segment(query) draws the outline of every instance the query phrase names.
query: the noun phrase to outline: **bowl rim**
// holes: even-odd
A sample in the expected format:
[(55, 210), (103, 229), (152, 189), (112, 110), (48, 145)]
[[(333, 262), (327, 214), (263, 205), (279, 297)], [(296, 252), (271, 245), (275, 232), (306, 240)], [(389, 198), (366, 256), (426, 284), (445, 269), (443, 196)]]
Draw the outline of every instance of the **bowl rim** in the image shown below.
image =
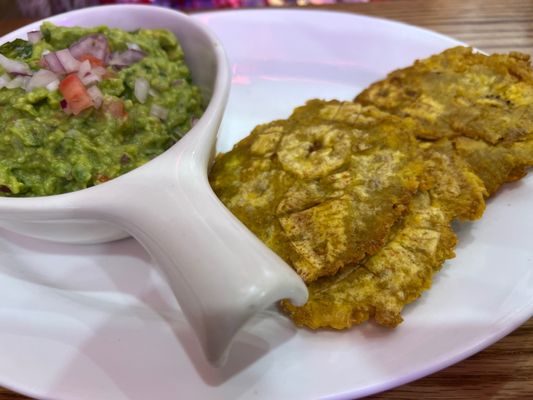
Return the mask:
[[(0, 37), (0, 44), (19, 38), (31, 30), (39, 28), (42, 23), (46, 21), (55, 22), (66, 17), (80, 18), (86, 14), (91, 14), (106, 9), (114, 12), (127, 13), (143, 13), (174, 15), (177, 21), (184, 21), (206, 37), (211, 45), (216, 62), (216, 75), (209, 100), (201, 116), (193, 127), (179, 140), (170, 147), (144, 164), (103, 183), (75, 191), (43, 196), (11, 197), (0, 196), (0, 211), (45, 211), (48, 207), (55, 208), (78, 201), (94, 191), (111, 188), (117, 182), (129, 177), (137, 171), (150, 168), (166, 155), (175, 152), (180, 147), (185, 137), (201, 135), (208, 125), (212, 124), (218, 113), (223, 113), (227, 103), (231, 84), (231, 77), (228, 57), (221, 42), (209, 27), (181, 11), (154, 5), (132, 4), (113, 4), (86, 7), (47, 17), (23, 26)], [(105, 24), (93, 23), (88, 26), (100, 26)], [(19, 219), (14, 217), (8, 219), (13, 220)], [(5, 219), (3, 214), (0, 219)], [(215, 136), (213, 142), (217, 141)], [(205, 173), (207, 178), (207, 169)]]

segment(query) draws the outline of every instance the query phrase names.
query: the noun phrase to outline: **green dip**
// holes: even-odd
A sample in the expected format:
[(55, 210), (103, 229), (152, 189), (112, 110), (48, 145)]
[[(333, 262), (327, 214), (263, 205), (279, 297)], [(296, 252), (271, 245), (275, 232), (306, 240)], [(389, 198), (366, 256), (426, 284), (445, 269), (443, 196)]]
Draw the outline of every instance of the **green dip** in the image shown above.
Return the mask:
[[(26, 62), (34, 72), (42, 68), (42, 54), (67, 48), (82, 37), (99, 32), (105, 35), (111, 52), (125, 52), (130, 46), (141, 50), (146, 54), (140, 61), (121, 69), (107, 66), (110, 75), (96, 84), (103, 95), (102, 106), (86, 108), (77, 115), (70, 114), (63, 109), (65, 102), (59, 90), (40, 87), (28, 92), (23, 88), (0, 88), (0, 196), (42, 196), (75, 191), (104, 182), (138, 167), (163, 152), (181, 138), (201, 115), (204, 108), (199, 88), (191, 84), (190, 73), (184, 61), (183, 53), (174, 35), (170, 31), (159, 29), (155, 30), (141, 29), (132, 33), (102, 26), (90, 29), (60, 27), (46, 22), (41, 25), (42, 38), (34, 44), (20, 39), (0, 46), (0, 53), (10, 59)], [(149, 83), (150, 94), (142, 104), (135, 95), (135, 81), (142, 77)], [(123, 118), (110, 113), (110, 106), (119, 102), (125, 111)], [(15, 79), (16, 75), (9, 75), (0, 65), (0, 74)], [(153, 112), (154, 106), (167, 114), (162, 117)]]

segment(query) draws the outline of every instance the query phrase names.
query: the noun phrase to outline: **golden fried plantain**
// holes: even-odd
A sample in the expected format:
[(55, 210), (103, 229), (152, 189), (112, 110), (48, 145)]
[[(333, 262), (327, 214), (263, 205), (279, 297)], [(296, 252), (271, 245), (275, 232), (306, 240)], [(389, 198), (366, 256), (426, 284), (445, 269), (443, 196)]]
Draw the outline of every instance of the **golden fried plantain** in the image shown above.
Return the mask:
[(448, 139), (430, 143), (421, 143), (420, 150), (425, 162), (424, 178), (421, 186), (422, 190), (410, 204), (408, 214), (395, 224), (386, 243), (377, 253), (361, 263), (348, 266), (334, 276), (321, 278), (309, 284), (310, 300), (302, 307), (296, 307), (286, 300), (281, 307), (299, 325), (314, 329), (328, 327), (338, 329), (343, 329), (370, 319), (375, 319), (379, 324), (393, 327), (402, 321), (400, 313), (403, 306), (415, 300), (422, 292), (430, 287), (432, 273), (440, 268), (445, 259), (452, 257), (456, 241), (449, 223), (455, 219), (470, 220), (480, 218), (485, 208), (486, 190), (482, 180), (474, 173), (467, 162), (459, 157)]
[(450, 138), (457, 150), (457, 154), (464, 158), (486, 186), (488, 196), (494, 194), (502, 184), (521, 178), (533, 164), (533, 72), (528, 55), (514, 52), (507, 55), (497, 54), (488, 56), (464, 47), (456, 47), (423, 60), (416, 61), (413, 66), (392, 72), (383, 80), (373, 84), (356, 97), (356, 101), (364, 105), (374, 105), (382, 110), (417, 122), (414, 133), (421, 140), (437, 140), (443, 138)]
[(418, 120), (417, 137), (435, 140), (444, 137), (464, 136), (494, 144), (503, 141), (516, 141), (527, 140), (533, 136), (533, 72), (531, 68), (528, 55), (513, 52), (507, 55), (497, 54), (488, 56), (474, 51), (466, 47), (455, 47), (423, 60), (418, 60), (412, 66), (392, 72), (383, 80), (373, 84), (356, 97), (355, 101), (365, 105), (373, 105), (383, 110), (402, 117), (411, 117)]
[(418, 298), (424, 290), (430, 287), (433, 273), (440, 268), (445, 259), (454, 257), (453, 250), (456, 244), (456, 237), (450, 226), (449, 214), (434, 204), (428, 192), (420, 192), (410, 204), (408, 214), (398, 222), (391, 232), (390, 239), (378, 252), (359, 265), (350, 266), (335, 276), (322, 278), (308, 285), (310, 299), (303, 307), (295, 307), (288, 301), (282, 301), (282, 308), (294, 321), (297, 325), (315, 329), (328, 327), (336, 329), (344, 329), (373, 318), (380, 324), (391, 327), (398, 325), (402, 320), (400, 313), (404, 306)]
[(480, 219), (485, 209), (485, 200), (489, 194), (483, 181), (471, 167), (469, 163), (458, 154), (453, 145), (447, 138), (434, 142), (422, 142), (420, 147), (424, 150), (425, 170), (425, 182), (424, 186), (428, 189), (434, 205), (448, 213), (450, 219), (467, 220)]
[[(465, 160), (471, 166), (473, 171), (481, 178), (487, 190), (489, 195), (494, 194), (500, 187), (503, 183), (518, 180), (527, 174), (527, 169), (533, 165), (533, 140), (513, 142), (503, 142), (496, 145), (492, 145), (480, 140), (476, 140), (464, 137), (460, 137), (453, 140), (457, 154)], [(532, 115), (529, 119), (533, 119)]]
[[(332, 275), (346, 265), (358, 262), (370, 254), (374, 254), (384, 243), (392, 226), (401, 215), (418, 187), (423, 165), (416, 140), (401, 128), (401, 120), (370, 107), (357, 107), (357, 119), (351, 111), (344, 118), (339, 111), (346, 107), (352, 107), (354, 103), (328, 102), (314, 100), (297, 109), (289, 119), (260, 126), (228, 153), (218, 156), (210, 173), (210, 182), (215, 192), (231, 211), (262, 240), (295, 268), (305, 281), (310, 282), (322, 276)], [(336, 118), (326, 118), (328, 112)]]

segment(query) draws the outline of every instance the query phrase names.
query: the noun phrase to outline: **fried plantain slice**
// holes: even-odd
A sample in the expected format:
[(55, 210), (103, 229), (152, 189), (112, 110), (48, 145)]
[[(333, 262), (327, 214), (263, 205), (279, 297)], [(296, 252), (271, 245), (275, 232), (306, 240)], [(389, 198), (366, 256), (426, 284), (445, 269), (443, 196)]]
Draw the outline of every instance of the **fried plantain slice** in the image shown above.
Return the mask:
[(474, 172), (480, 177), (487, 189), (489, 195), (493, 194), (499, 189), (502, 184), (520, 179), (527, 174), (527, 169), (533, 165), (533, 140), (514, 142), (503, 142), (496, 145), (490, 145), (485, 142), (464, 137), (454, 139), (456, 152), (469, 164)]
[(240, 220), (266, 244), (286, 260), (290, 260), (292, 254), (284, 236), (273, 209), (281, 200), (294, 181), (294, 179), (280, 167), (276, 154), (279, 142), (285, 131), (286, 121), (275, 121), (268, 124), (261, 125), (255, 128), (252, 133), (234, 146), (233, 150), (226, 153), (217, 155), (209, 176), (210, 184), (217, 195), (236, 217)]
[(310, 298), (303, 307), (295, 307), (288, 301), (283, 301), (281, 307), (293, 320), (297, 325), (313, 329), (324, 328), (345, 329), (373, 318), (381, 325), (395, 327), (402, 321), (401, 312), (405, 305), (417, 299), (423, 291), (430, 287), (432, 276), (441, 266), (444, 260), (454, 257), (454, 248), (456, 244), (456, 236), (451, 228), (449, 214), (440, 207), (435, 205), (427, 191), (422, 191), (410, 203), (408, 213), (396, 224), (391, 232), (389, 241), (375, 254), (360, 264), (348, 267), (335, 276), (322, 278), (308, 285)]
[(533, 165), (533, 72), (528, 55), (518, 53), (487, 55), (473, 52), (470, 48), (456, 47), (426, 59), (417, 61), (413, 66), (392, 72), (387, 78), (372, 85), (356, 97), (356, 101), (366, 105), (374, 105), (382, 110), (417, 121), (414, 133), (421, 140), (437, 140), (443, 138), (451, 139), (458, 155), (466, 160), (472, 171), (480, 177), (486, 187), (488, 196), (494, 194), (502, 184), (519, 179), (527, 173), (527, 169)]
[(215, 192), (227, 207), (262, 240), (294, 268), (307, 283), (320, 277), (334, 274), (346, 265), (357, 263), (380, 248), (388, 236), (391, 228), (404, 212), (410, 200), (418, 187), (424, 164), (418, 153), (417, 142), (400, 119), (371, 107), (356, 106), (357, 116), (353, 111), (354, 103), (333, 101), (329, 102), (314, 100), (297, 109), (289, 119), (259, 126), (228, 153), (217, 156), (210, 174), (210, 182)]
[(308, 285), (311, 295), (310, 300), (305, 306), (298, 308), (285, 301), (282, 307), (297, 324), (314, 329), (327, 327), (343, 329), (373, 318), (382, 325), (393, 327), (402, 321), (400, 313), (404, 305), (416, 299), (422, 291), (430, 288), (432, 271), (437, 271), (446, 258), (452, 257), (456, 241), (449, 225), (453, 219), (470, 220), (480, 218), (485, 208), (486, 189), (484, 183), (473, 171), (468, 163), (459, 156), (448, 138), (435, 142), (421, 143), (420, 150), (426, 165), (422, 187), (428, 190), (419, 194), (409, 207), (409, 213), (393, 227), (389, 240), (380, 251), (361, 264), (347, 267), (334, 277), (322, 278)]
[(497, 54), (488, 56), (474, 51), (466, 47), (455, 47), (426, 59), (416, 61), (412, 66), (392, 72), (383, 80), (373, 84), (356, 97), (356, 101), (364, 105), (373, 105), (383, 110), (402, 117), (413, 117), (418, 123), (416, 137), (434, 140), (445, 137), (465, 136), (474, 139), (479, 139), (491, 144), (506, 141), (512, 142), (526, 140), (533, 137), (533, 74), (528, 55), (514, 52), (507, 55)]
[(436, 142), (422, 142), (421, 147), (424, 151), (424, 158), (426, 163), (425, 178), (425, 187), (430, 188), (429, 192), (434, 205), (447, 213), (451, 220), (473, 220), (481, 218), (486, 206), (485, 200), (489, 194), (482, 179), (478, 176), (469, 163), (458, 154), (451, 141), (447, 139), (442, 139)]

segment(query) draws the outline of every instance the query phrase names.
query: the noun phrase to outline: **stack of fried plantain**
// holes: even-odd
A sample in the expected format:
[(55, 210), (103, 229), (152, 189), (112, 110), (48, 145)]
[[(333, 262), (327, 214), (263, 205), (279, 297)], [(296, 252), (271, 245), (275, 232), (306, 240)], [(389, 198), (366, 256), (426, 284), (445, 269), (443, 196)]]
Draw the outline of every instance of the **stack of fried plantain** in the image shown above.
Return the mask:
[(431, 286), (432, 276), (453, 253), (457, 240), (451, 226), (453, 220), (474, 220), (482, 217), (486, 198), (495, 193), (503, 183), (521, 178), (533, 163), (533, 75), (528, 56), (516, 53), (487, 56), (465, 47), (457, 47), (393, 72), (385, 79), (372, 85), (350, 102), (312, 100), (295, 110), (289, 118), (259, 126), (229, 152), (217, 156), (210, 174), (211, 185), (221, 200), (246, 226), (296, 270), (308, 285), (310, 297), (305, 306), (297, 307), (285, 300), (281, 308), (299, 325), (315, 329), (325, 327), (343, 329), (370, 319), (392, 328), (402, 321), (401, 310)]

